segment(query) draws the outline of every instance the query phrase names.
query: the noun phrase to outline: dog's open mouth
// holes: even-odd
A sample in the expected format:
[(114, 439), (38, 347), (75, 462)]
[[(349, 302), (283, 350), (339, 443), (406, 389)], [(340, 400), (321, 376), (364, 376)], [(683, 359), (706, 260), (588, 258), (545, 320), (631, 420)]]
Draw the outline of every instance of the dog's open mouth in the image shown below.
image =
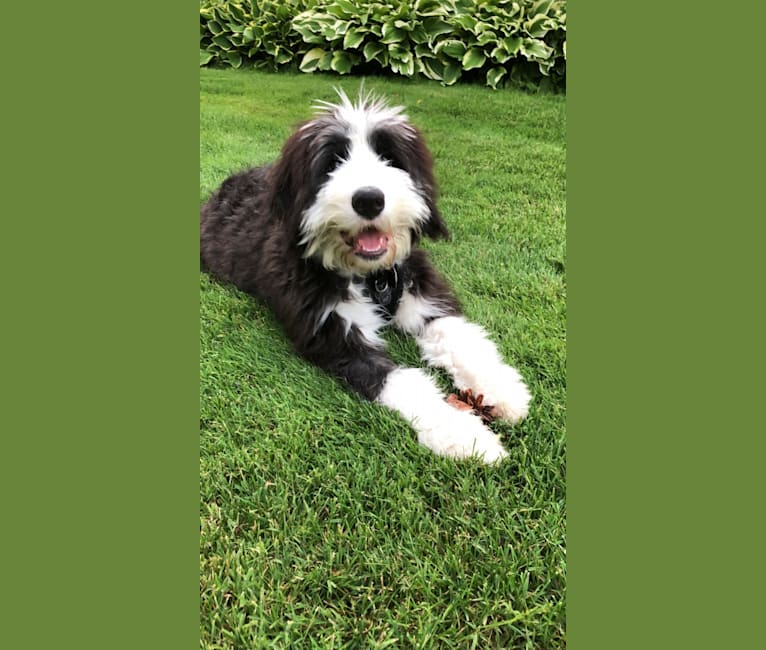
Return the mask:
[(389, 235), (383, 233), (374, 227), (369, 227), (352, 236), (348, 233), (342, 233), (343, 238), (346, 243), (354, 252), (358, 256), (369, 259), (375, 259), (380, 257), (388, 251)]

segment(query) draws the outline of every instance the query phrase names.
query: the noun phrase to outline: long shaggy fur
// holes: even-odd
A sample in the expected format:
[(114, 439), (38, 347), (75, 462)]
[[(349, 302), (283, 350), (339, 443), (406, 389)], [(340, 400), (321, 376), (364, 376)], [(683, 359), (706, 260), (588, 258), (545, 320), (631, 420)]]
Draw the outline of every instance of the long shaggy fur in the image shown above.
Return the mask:
[(526, 415), (529, 393), (515, 370), (504, 365), (482, 329), (466, 323), (450, 287), (432, 267), (425, 252), (416, 246), (422, 237), (448, 238), (448, 230), (436, 206), (436, 190), (431, 157), (422, 137), (400, 109), (368, 95), (353, 103), (342, 93), (338, 104), (321, 103), (314, 118), (298, 126), (285, 144), (276, 163), (243, 171), (229, 177), (201, 208), (200, 255), (203, 269), (264, 301), (274, 311), (299, 354), (343, 380), (362, 395), (396, 410), (413, 423), (420, 442), (439, 454), (460, 457), (476, 454), (490, 463), (506, 455), (498, 440), (477, 418), (448, 407), (430, 378), (420, 370), (399, 370), (386, 353), (378, 332), (388, 322), (417, 338), (429, 363), (447, 368), (460, 384), (494, 396), (507, 418), (516, 420)]

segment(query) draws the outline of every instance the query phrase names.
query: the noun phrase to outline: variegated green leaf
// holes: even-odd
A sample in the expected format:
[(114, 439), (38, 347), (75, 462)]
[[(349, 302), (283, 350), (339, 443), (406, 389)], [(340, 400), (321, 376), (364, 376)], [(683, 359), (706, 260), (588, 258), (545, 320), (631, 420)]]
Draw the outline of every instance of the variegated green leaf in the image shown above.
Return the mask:
[(434, 51), (438, 54), (444, 54), (452, 58), (462, 60), (463, 57), (467, 49), (465, 44), (461, 41), (454, 39), (449, 39), (441, 41), (436, 47)]
[(517, 36), (510, 36), (503, 39), (502, 44), (504, 49), (511, 55), (515, 54), (521, 49), (522, 38)]
[(337, 20), (332, 25), (332, 29), (333, 37), (338, 37), (346, 34), (349, 28), (353, 24), (351, 21), (343, 20)]
[(506, 69), (499, 66), (489, 68), (491, 69), (487, 70), (486, 79), (487, 84), (493, 88), (497, 88), (498, 84), (507, 73)]
[(228, 7), (231, 17), (236, 21), (240, 23), (244, 22), (246, 19), (244, 11), (237, 5), (233, 3), (229, 3)]
[(242, 57), (237, 51), (231, 51), (226, 53), (227, 62), (234, 68), (239, 68), (242, 63)]
[(333, 4), (339, 10), (334, 14), (345, 18), (349, 18), (355, 16), (359, 12), (359, 8), (353, 3), (348, 0), (334, 0)]
[(410, 77), (414, 74), (414, 62), (411, 58), (408, 62), (397, 60), (392, 58), (389, 64), (393, 72), (394, 72), (403, 76)]
[(553, 4), (553, 0), (539, 0), (533, 4), (529, 12), (529, 15), (544, 14), (542, 15), (548, 14), (552, 4)]
[(456, 63), (447, 63), (444, 68), (442, 77), (442, 81), (444, 85), (451, 85), (457, 82), (460, 78), (462, 73), (460, 65)]
[(524, 23), (524, 29), (532, 38), (539, 38), (545, 35), (554, 25), (553, 21), (546, 16), (541, 14), (539, 14)]
[(363, 49), (363, 53), (365, 60), (369, 62), (374, 59), (378, 59), (378, 56), (386, 50), (385, 46), (378, 42), (368, 42)]
[(478, 21), (474, 27), (473, 31), (477, 36), (489, 30), (492, 30), (494, 26), (488, 22)]
[(498, 40), (497, 34), (492, 31), (486, 31), (481, 33), (481, 34), (476, 41), (477, 45), (486, 45), (492, 43), (496, 43)]
[(548, 59), (554, 50), (542, 41), (534, 39), (523, 39), (521, 45), (520, 49), (523, 54), (528, 57), (533, 57), (543, 59)]
[(212, 40), (216, 45), (225, 50), (230, 50), (232, 47), (232, 45), (228, 38), (222, 35), (217, 35), (219, 36), (214, 36)]
[(299, 66), (300, 70), (304, 72), (312, 72), (317, 68), (322, 57), (326, 54), (325, 50), (318, 48), (313, 48), (305, 54)]
[(442, 34), (447, 34), (453, 31), (454, 27), (445, 20), (440, 17), (429, 17), (424, 19), (422, 25), (426, 32), (430, 41)]
[(437, 59), (433, 58), (419, 58), (417, 62), (420, 72), (429, 79), (440, 81), (443, 79), (444, 63)]
[(426, 43), (429, 39), (428, 35), (425, 29), (421, 24), (416, 24), (412, 30), (409, 35), (411, 41), (417, 44)]
[(431, 48), (426, 44), (416, 44), (414, 51), (416, 58), (424, 57), (429, 58), (434, 58), (435, 54)]
[(323, 54), (319, 59), (318, 68), (321, 71), (327, 71), (331, 70), (333, 53), (329, 51)]
[(340, 74), (347, 74), (352, 70), (354, 63), (353, 57), (345, 51), (337, 51), (333, 53), (330, 68)]
[(498, 63), (504, 63), (510, 59), (512, 55), (507, 52), (502, 46), (497, 46), (491, 51), (490, 56), (492, 60)]
[(420, 15), (427, 15), (431, 12), (439, 12), (441, 15), (447, 11), (443, 5), (446, 4), (437, 0), (416, 0), (414, 7), (415, 11)]
[(389, 55), (391, 59), (402, 62), (408, 62), (412, 59), (412, 55), (411, 51), (407, 48), (401, 45), (397, 44), (391, 44), (388, 48)]
[(393, 23), (384, 23), (382, 27), (382, 35), (381, 42), (388, 44), (401, 42), (405, 40), (408, 34), (403, 30), (394, 26)]
[(317, 25), (310, 25), (294, 26), (295, 30), (301, 35), (303, 41), (308, 44), (323, 44), (326, 42), (324, 36), (322, 35), (320, 27)]
[(453, 22), (458, 25), (469, 31), (473, 31), (478, 21), (474, 18), (469, 15), (465, 14), (457, 15), (453, 20)]
[(349, 29), (346, 33), (343, 40), (343, 48), (347, 50), (352, 50), (357, 48), (363, 41), (366, 33), (358, 29)]
[(293, 58), (293, 54), (285, 49), (281, 49), (278, 53), (275, 58), (275, 62), (279, 65), (283, 65), (289, 63)]
[(481, 67), (487, 59), (485, 55), (479, 48), (469, 48), (466, 52), (462, 59), (463, 69), (468, 70)]

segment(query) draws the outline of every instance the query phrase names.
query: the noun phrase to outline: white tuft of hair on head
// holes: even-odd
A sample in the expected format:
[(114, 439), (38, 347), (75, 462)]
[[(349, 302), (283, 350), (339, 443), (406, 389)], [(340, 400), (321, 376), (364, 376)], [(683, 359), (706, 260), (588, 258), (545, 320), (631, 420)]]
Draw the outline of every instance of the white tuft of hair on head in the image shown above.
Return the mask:
[(316, 112), (315, 119), (333, 118), (346, 127), (355, 132), (386, 126), (386, 125), (399, 127), (404, 137), (410, 139), (415, 137), (415, 132), (410, 123), (404, 107), (390, 105), (385, 99), (371, 91), (366, 91), (361, 87), (356, 100), (352, 101), (342, 88), (334, 87), (340, 101), (336, 103), (323, 100), (316, 100), (313, 107)]

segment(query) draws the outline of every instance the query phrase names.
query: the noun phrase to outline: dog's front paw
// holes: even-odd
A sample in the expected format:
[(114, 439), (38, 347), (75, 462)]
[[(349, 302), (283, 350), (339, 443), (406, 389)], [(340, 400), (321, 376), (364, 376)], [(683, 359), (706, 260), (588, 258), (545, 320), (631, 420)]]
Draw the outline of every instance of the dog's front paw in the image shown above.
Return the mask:
[(484, 394), (484, 403), (493, 406), (496, 417), (515, 423), (526, 417), (529, 411), (529, 404), (531, 400), (530, 392), (517, 370), (504, 364), (500, 364), (482, 378), (481, 385), (472, 387), (475, 394)]
[(419, 369), (401, 368), (391, 372), (378, 398), (379, 402), (397, 411), (413, 424), (419, 443), (439, 455), (460, 459), (475, 456), (487, 464), (499, 461), (507, 455), (497, 436), (484, 425), (479, 417), (467, 411), (458, 411), (447, 403), (432, 378)]
[(487, 464), (492, 464), (500, 461), (508, 455), (500, 442), (499, 437), (482, 424), (479, 418), (469, 412), (460, 412), (448, 407), (452, 412), (436, 426), (419, 428), (419, 442), (432, 450), (436, 454), (458, 459), (463, 459), (475, 456)]

